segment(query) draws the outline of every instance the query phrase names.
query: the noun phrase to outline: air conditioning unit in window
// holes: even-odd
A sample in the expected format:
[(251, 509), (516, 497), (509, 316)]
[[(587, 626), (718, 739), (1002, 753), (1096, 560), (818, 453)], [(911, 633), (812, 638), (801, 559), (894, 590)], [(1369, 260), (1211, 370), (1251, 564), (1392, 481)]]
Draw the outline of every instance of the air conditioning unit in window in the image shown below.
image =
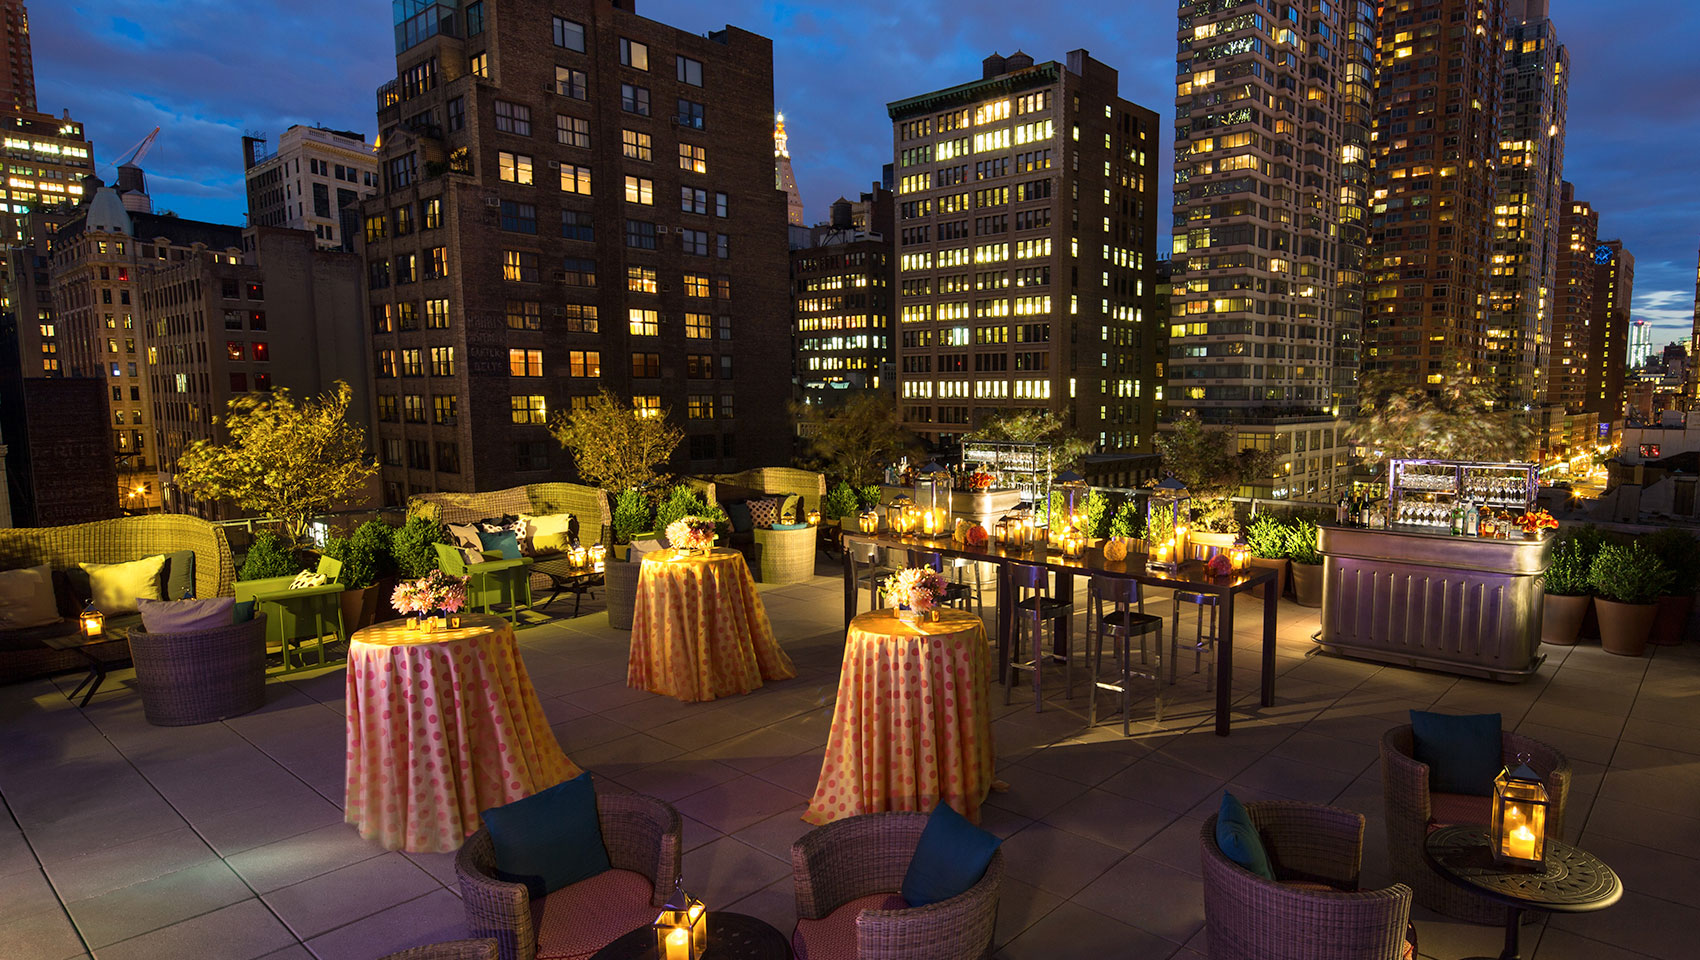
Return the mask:
[(500, 208), (500, 199), (496, 196), (491, 195), (484, 198), (484, 201), (487, 208)]
[(542, 82), (542, 88), (544, 92), (553, 94), (556, 90), (556, 84), (552, 81), (546, 80)]
[(657, 232), (660, 234), (665, 234), (669, 232), (669, 228), (665, 225), (657, 225)]
[(559, 169), (561, 166), (561, 162), (557, 160), (549, 160), (548, 165), (549, 169)]
[(564, 282), (567, 280), (567, 273), (563, 271), (555, 273), (555, 278), (557, 281)]

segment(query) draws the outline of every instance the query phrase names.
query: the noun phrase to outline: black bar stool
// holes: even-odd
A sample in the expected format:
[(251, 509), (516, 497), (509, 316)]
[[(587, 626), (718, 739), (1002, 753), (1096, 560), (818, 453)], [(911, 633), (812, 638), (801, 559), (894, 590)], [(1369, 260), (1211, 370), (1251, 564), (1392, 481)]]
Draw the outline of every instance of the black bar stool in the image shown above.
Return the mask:
[[(864, 585), (869, 591), (870, 610), (880, 610), (880, 599), (883, 594), (883, 580), (895, 571), (881, 559), (881, 549), (877, 544), (846, 540), (845, 547), (846, 553), (851, 559), (855, 588), (858, 594)], [(866, 572), (857, 572), (857, 566), (866, 565)]]
[[(908, 564), (917, 567), (927, 567), (943, 575), (946, 559), (941, 553), (911, 548), (908, 552)], [(948, 581), (946, 587), (943, 602), (965, 610), (970, 610), (973, 595), (969, 586), (958, 581)]]
[[(1089, 728), (1096, 725), (1098, 692), (1111, 691), (1119, 694), (1124, 737), (1130, 735), (1130, 681), (1136, 677), (1153, 681), (1154, 718), (1161, 721), (1162, 699), (1162, 617), (1143, 613), (1143, 598), (1138, 581), (1115, 577), (1093, 576), (1088, 585), (1088, 628), (1091, 632), (1088, 639), (1092, 659), (1091, 702), (1089, 710)], [(1119, 673), (1119, 683), (1103, 682), (1100, 668), (1105, 633), (1113, 638), (1113, 653)], [(1141, 663), (1149, 663), (1146, 638), (1154, 636), (1157, 662), (1151, 670), (1134, 670), (1131, 664), (1131, 646), (1136, 637), (1141, 647)], [(1113, 610), (1106, 615), (1104, 608), (1107, 602)]]
[[(1012, 588), (1014, 623), (1009, 661), (1005, 666), (1010, 673), (1005, 690), (1005, 704), (1009, 705), (1015, 680), (1014, 671), (1031, 670), (1034, 675), (1035, 712), (1043, 712), (1043, 666), (1046, 659), (1042, 642), (1043, 624), (1050, 623), (1054, 639), (1059, 630), (1066, 632), (1074, 611), (1072, 597), (1061, 599), (1051, 596), (1049, 571), (1044, 566), (1022, 563), (1009, 563), (1006, 575)], [(1032, 661), (1022, 662), (1022, 635), (1024, 626), (1030, 628), (1032, 636)], [(1072, 698), (1072, 651), (1063, 659), (1067, 697)]]

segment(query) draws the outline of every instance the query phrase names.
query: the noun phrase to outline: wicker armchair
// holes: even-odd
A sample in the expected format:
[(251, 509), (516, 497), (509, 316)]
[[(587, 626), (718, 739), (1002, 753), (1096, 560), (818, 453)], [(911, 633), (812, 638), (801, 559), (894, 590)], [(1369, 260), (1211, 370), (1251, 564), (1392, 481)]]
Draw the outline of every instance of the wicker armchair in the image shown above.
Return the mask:
[[(1444, 794), (1430, 796), (1428, 766), (1415, 760), (1413, 729), (1408, 723), (1392, 728), (1383, 736), (1380, 752), (1390, 870), (1394, 878), (1413, 887), (1419, 904), (1455, 918), (1482, 924), (1504, 924), (1505, 906), (1472, 894), (1437, 874), (1428, 864), (1422, 851), (1431, 824), (1487, 823), (1490, 806), (1488, 798), (1460, 798)], [(1546, 815), (1546, 835), (1562, 839), (1563, 819), (1573, 773), (1566, 757), (1548, 744), (1514, 733), (1502, 732), (1502, 759), (1509, 764), (1526, 754), (1529, 766), (1542, 776), (1550, 799)], [(1436, 812), (1437, 796), (1447, 809)], [(1527, 911), (1525, 918), (1539, 917), (1538, 911)], [(1467, 815), (1479, 807), (1479, 816)]]
[(128, 630), (128, 641), (146, 718), (151, 724), (163, 726), (191, 725), (212, 722), (250, 712), (264, 704), (267, 618), (260, 614), (251, 620), (207, 630), (181, 633), (151, 633), (137, 627)]
[(799, 956), (807, 955), (799, 944), (805, 932), (805, 921), (825, 921), (841, 909), (854, 910), (853, 921), (857, 960), (978, 960), (991, 954), (1000, 885), (1006, 867), (1001, 850), (995, 853), (982, 879), (965, 894), (919, 908), (906, 908), (896, 897), (927, 822), (927, 813), (866, 814), (836, 821), (810, 831), (791, 846), (799, 928), (792, 938)]
[[(631, 871), (650, 881), (650, 897), (645, 909), (652, 911), (664, 905), (679, 881), (682, 825), (678, 812), (666, 803), (637, 794), (598, 793), (597, 803), (602, 835), (614, 871)], [(501, 960), (534, 960), (538, 955), (542, 900), (534, 907), (526, 885), (496, 879), (493, 844), (488, 830), (481, 828), (465, 841), (456, 856), (455, 867), (462, 894), (468, 929), (473, 936), (495, 938)], [(620, 914), (615, 904), (602, 904), (595, 919), (603, 922)], [(597, 949), (632, 929), (630, 925), (611, 931)], [(640, 922), (652, 922), (655, 913), (649, 912)], [(558, 896), (573, 889), (569, 886), (548, 896)]]
[(499, 956), (497, 942), (492, 939), (471, 939), (443, 942), (409, 949), (387, 955), (379, 960), (498, 960)]
[(1279, 881), (1265, 880), (1223, 855), (1216, 842), (1217, 815), (1210, 816), (1200, 831), (1208, 954), (1216, 960), (1395, 960), (1403, 955), (1412, 900), (1412, 889), (1401, 883), (1376, 891), (1358, 891), (1364, 824), (1363, 815), (1334, 807), (1288, 802), (1246, 803), (1247, 814), (1260, 833)]
[(789, 584), (807, 581), (814, 576), (818, 534), (815, 526), (805, 526), (799, 529), (779, 529), (755, 528), (753, 535), (758, 555), (759, 570), (762, 582), (768, 584)]

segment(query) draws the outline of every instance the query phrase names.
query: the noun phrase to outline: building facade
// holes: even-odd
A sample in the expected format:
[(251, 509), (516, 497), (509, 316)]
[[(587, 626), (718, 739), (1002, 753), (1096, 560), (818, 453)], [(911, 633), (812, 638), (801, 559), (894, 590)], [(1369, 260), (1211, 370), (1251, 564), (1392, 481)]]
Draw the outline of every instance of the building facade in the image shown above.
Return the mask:
[(1349, 449), (1339, 417), (1355, 407), (1358, 342), (1362, 325), (1375, 8), (1365, 2), (1293, 8), (1280, 18), (1263, 5), (1182, 2), (1179, 7), (1171, 301), (1168, 352), (1169, 405), (1236, 430), (1242, 445), (1277, 452), (1275, 472), (1247, 493), (1331, 500), (1348, 478)]
[(787, 223), (792, 226), (805, 226), (803, 205), (794, 172), (788, 147), (788, 136), (785, 129), (783, 113), (775, 115), (774, 144), (776, 188), (785, 193), (787, 200)]
[(35, 211), (67, 211), (84, 200), (84, 178), (94, 173), (93, 148), (85, 137), (82, 124), (66, 115), (59, 117), (28, 112), (0, 111), (0, 162), (6, 169), (5, 183), (0, 183), (0, 236), (7, 248), (29, 242), (27, 219)]
[(7, 110), (17, 113), (31, 113), (37, 109), (28, 13), (22, 0), (0, 0), (0, 26), (4, 27), (5, 69), (0, 75), (0, 111)]
[(1554, 327), (1551, 309), (1559, 251), (1569, 66), (1568, 55), (1547, 15), (1548, 0), (1506, 0), (1508, 22), (1504, 44), (1504, 74), (1499, 106), (1501, 128), (1493, 222), (1492, 259), (1488, 269), (1489, 309), (1483, 344), (1485, 370), (1500, 397), (1519, 406), (1544, 402), (1552, 387), (1544, 379), (1552, 349)]
[(1625, 372), (1627, 366), (1631, 300), (1633, 295), (1634, 257), (1618, 239), (1597, 242), (1594, 251), (1595, 272), (1589, 335), (1588, 395), (1583, 408), (1599, 415), (1602, 421), (1616, 420), (1623, 416), (1626, 399)]
[(673, 468), (693, 474), (788, 462), (792, 448), (788, 417), (790, 353), (785, 195), (774, 187), (772, 41), (734, 27), (699, 36), (635, 15), (633, 2), (515, 0), (503, 2), (397, 4), (397, 79), (379, 89), (381, 195), (363, 206), (362, 240), (376, 377), (377, 424), (386, 500), (431, 490), (486, 490), (572, 475), (572, 459), (549, 434), (548, 419), (606, 389), (652, 415), (668, 415), (686, 434)]
[(267, 152), (265, 139), (248, 136), (243, 137), (249, 225), (303, 230), (312, 233), (321, 247), (329, 249), (352, 249), (353, 237), (345, 235), (344, 210), (350, 221), (357, 221), (360, 202), (378, 193), (378, 165), (375, 150), (360, 133), (296, 125), (281, 134), (276, 150)]
[(1552, 345), (1547, 354), (1545, 381), (1548, 404), (1573, 414), (1592, 407), (1587, 407), (1596, 265), (1594, 260), (1597, 243), (1598, 215), (1587, 202), (1575, 200), (1573, 184), (1565, 181), (1562, 186), (1559, 231), (1560, 240), (1555, 266)]
[(831, 206), (831, 220), (808, 230), (809, 245), (791, 250), (791, 272), (796, 360), (797, 399), (807, 407), (827, 409), (841, 404), (859, 391), (872, 390), (894, 399), (895, 350), (892, 335), (896, 272), (892, 233), (895, 212), (893, 194), (877, 183), (855, 203), (842, 198)]
[(891, 103), (897, 195), (898, 318), (897, 337), (899, 412), (903, 425), (935, 443), (950, 444), (996, 414), (1014, 410), (1049, 411), (1105, 452), (1150, 450), (1164, 384), (1159, 373), (1164, 334), (1154, 320), (1158, 115), (1118, 96), (1118, 72), (1077, 49), (1060, 62), (1036, 63), (1026, 54), (987, 57), (978, 80)]

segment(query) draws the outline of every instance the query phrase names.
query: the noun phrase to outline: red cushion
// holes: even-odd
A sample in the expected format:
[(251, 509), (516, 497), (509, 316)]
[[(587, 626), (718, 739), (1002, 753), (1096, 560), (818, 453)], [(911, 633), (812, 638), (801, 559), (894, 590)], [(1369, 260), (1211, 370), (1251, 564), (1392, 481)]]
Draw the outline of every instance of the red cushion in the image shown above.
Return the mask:
[(1329, 884), (1315, 881), (1291, 880), (1289, 881), (1279, 881), (1282, 886), (1297, 890), (1308, 892), (1342, 892), (1340, 888)]
[(1431, 814), (1429, 827), (1431, 831), (1443, 826), (1466, 825), (1485, 825), (1490, 821), (1492, 810), (1492, 798), (1486, 796), (1431, 792), (1430, 797)]
[(824, 918), (819, 920), (799, 919), (791, 941), (796, 960), (855, 960), (857, 953), (856, 920), (863, 910), (907, 910), (906, 902), (896, 894), (876, 894), (853, 900), (843, 905)]
[(557, 890), (531, 903), (538, 944), (536, 956), (541, 960), (579, 960), (590, 956), (624, 934), (653, 923), (659, 910), (651, 905), (654, 884), (637, 872), (611, 869)]

